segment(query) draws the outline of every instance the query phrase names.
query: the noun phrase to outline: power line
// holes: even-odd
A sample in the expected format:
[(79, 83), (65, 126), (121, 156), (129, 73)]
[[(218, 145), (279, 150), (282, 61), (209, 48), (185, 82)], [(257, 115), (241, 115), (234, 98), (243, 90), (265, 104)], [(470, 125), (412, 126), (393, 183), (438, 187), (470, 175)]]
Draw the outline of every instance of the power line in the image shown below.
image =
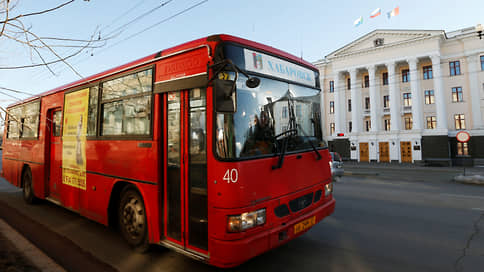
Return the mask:
[(16, 90), (4, 87), (1, 87), (0, 85), (0, 89), (16, 93), (24, 94), (33, 96), (34, 94), (26, 92)]

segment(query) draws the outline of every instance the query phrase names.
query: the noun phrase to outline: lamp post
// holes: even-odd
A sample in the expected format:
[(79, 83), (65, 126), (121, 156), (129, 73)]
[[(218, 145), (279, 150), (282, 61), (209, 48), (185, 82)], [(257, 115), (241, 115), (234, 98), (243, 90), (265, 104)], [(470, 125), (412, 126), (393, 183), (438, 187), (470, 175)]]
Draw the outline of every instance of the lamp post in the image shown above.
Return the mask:
[(481, 40), (484, 35), (483, 30), (484, 32), (484, 27), (480, 24), (479, 24), (475, 27), (476, 33), (477, 31), (477, 35)]

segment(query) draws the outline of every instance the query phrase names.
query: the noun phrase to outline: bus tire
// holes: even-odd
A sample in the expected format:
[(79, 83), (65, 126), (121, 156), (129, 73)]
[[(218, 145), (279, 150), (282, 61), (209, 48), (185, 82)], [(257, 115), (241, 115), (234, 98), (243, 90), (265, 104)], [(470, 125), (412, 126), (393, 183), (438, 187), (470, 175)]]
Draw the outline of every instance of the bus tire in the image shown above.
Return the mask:
[(124, 188), (122, 192), (118, 212), (119, 227), (123, 237), (131, 247), (132, 247), (138, 252), (143, 253), (149, 250), (148, 233), (146, 215), (146, 210), (141, 196), (137, 189), (134, 186), (130, 185)]
[(31, 171), (29, 167), (26, 167), (22, 173), (23, 195), (24, 201), (29, 204), (33, 204), (36, 202), (37, 198), (35, 197), (34, 190), (32, 182), (32, 175)]

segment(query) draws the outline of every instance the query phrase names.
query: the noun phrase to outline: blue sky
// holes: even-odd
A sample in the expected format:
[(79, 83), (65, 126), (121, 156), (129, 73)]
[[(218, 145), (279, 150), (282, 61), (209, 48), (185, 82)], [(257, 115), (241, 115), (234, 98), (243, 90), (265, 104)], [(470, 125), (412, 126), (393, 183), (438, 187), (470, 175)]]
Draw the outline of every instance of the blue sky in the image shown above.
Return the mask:
[[(87, 50), (69, 61), (84, 77), (187, 41), (217, 33), (225, 33), (257, 41), (283, 50), (313, 62), (365, 34), (376, 29), (440, 29), (449, 31), (484, 23), (484, 0), (457, 1), (443, 0), (438, 1), (432, 0), (423, 1), (413, 0), (399, 1), (381, 0), (359, 1), (333, 1), (309, 0), (290, 1), (260, 0), (231, 1), (215, 0), (143, 0), (94, 0), (86, 1), (78, 0), (60, 10), (44, 15), (28, 18), (23, 21), (32, 27), (32, 31), (41, 36), (48, 36), (72, 38), (88, 38), (96, 29), (100, 29), (103, 38), (111, 31), (164, 2), (168, 4), (139, 20), (124, 27), (124, 31), (109, 41), (103, 49)], [(79, 77), (61, 64), (53, 66), (55, 77), (44, 68), (8, 70), (0, 70), (0, 87), (4, 87), (36, 94), (79, 79)], [(29, 51), (24, 47), (11, 43), (2, 38), (0, 42), (0, 66), (4, 66), (30, 63)], [(63, 0), (20, 0), (16, 12), (26, 13), (59, 5)], [(202, 4), (133, 38), (124, 40), (128, 37), (197, 3)], [(385, 13), (399, 6), (401, 14), (388, 20)], [(0, 93), (0, 105), (4, 106), (12, 102), (12, 98)], [(379, 6), (382, 10), (382, 15), (373, 19), (369, 18), (370, 13)], [(360, 27), (354, 27), (353, 23), (359, 16), (363, 16), (364, 22)], [(23, 95), (7, 93), (21, 98), (28, 97)]]

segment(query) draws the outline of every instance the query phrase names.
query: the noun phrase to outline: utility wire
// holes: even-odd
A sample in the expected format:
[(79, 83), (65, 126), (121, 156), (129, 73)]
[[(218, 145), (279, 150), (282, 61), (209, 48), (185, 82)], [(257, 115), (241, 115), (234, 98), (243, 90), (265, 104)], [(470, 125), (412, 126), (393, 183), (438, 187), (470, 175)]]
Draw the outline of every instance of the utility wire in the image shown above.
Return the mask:
[(33, 96), (34, 94), (26, 92), (16, 90), (0, 86), (0, 89), (16, 93), (24, 94)]

